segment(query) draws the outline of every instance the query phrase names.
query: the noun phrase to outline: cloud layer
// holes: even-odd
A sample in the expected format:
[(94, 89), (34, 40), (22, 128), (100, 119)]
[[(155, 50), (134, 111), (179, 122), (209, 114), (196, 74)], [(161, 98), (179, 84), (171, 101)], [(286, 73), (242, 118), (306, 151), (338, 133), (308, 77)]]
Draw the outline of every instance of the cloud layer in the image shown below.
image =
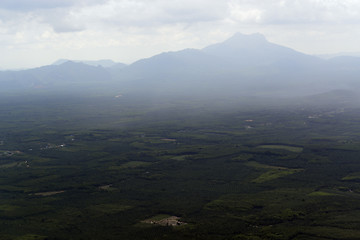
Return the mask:
[[(355, 0), (227, 0), (223, 1), (213, 0), (63, 0), (1, 0), (0, 5), (0, 51), (9, 56), (7, 60), (0, 61), (0, 68), (4, 65), (12, 65), (11, 61), (26, 65), (27, 59), (25, 53), (38, 52), (38, 64), (43, 64), (50, 59), (63, 58), (101, 58), (105, 57), (127, 62), (163, 51), (174, 50), (189, 47), (201, 47), (224, 39), (238, 31), (246, 33), (257, 32), (262, 32), (271, 40), (309, 52), (333, 52), (341, 50), (360, 51), (354, 43), (359, 41), (360, 33), (357, 29), (360, 22), (360, 2)], [(340, 43), (346, 40), (350, 41), (341, 48)], [(332, 39), (332, 43), (324, 42), (326, 39)], [(24, 60), (18, 60), (22, 56)]]

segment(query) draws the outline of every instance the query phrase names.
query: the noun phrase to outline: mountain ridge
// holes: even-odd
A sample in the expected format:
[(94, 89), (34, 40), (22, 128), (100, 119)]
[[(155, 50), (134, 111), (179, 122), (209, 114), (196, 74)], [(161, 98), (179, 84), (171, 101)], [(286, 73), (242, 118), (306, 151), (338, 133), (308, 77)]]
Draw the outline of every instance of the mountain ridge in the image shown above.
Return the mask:
[(112, 61), (114, 60), (109, 59), (91, 60), (76, 60), (62, 59), (58, 59), (58, 60), (51, 64), (52, 65), (60, 65), (64, 63), (69, 61), (73, 62), (82, 63), (92, 66), (101, 66), (105, 68), (115, 67), (113, 66), (117, 65), (120, 65), (125, 66), (127, 65), (123, 63), (119, 63)]
[[(258, 33), (247, 35), (238, 33), (224, 41), (199, 49), (185, 49), (180, 51), (164, 52), (145, 59), (141, 59), (129, 65), (117, 64), (110, 60), (88, 61), (63, 61), (56, 64), (20, 71), (0, 71), (0, 82), (1, 92), (8, 89), (17, 90), (31, 89), (40, 85), (49, 90), (59, 86), (63, 88), (84, 89), (88, 83), (95, 88), (93, 90), (107, 88), (112, 90), (119, 89), (124, 92), (161, 93), (188, 94), (251, 95), (267, 95), (280, 96), (307, 95), (339, 89), (360, 89), (360, 84), (356, 77), (360, 74), (360, 61), (356, 58), (338, 58), (334, 60), (325, 60), (318, 57), (302, 53), (286, 47), (269, 42), (264, 36)], [(99, 62), (106, 61), (111, 67), (103, 67)]]

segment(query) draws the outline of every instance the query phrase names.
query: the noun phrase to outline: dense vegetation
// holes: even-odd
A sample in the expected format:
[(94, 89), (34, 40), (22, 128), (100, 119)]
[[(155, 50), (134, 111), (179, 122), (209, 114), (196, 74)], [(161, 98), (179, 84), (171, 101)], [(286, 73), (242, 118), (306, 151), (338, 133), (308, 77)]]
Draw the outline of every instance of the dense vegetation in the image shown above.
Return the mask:
[[(360, 235), (360, 135), (359, 108), (341, 105), (314, 105), (291, 103), (287, 105), (278, 102), (237, 99), (217, 99), (205, 102), (200, 99), (186, 99), (131, 96), (51, 96), (41, 95), (3, 96), (0, 102), (0, 239), (28, 240), (33, 239), (208, 239), (358, 239)], [(171, 216), (180, 217), (179, 224), (172, 226), (157, 224), (161, 220)]]

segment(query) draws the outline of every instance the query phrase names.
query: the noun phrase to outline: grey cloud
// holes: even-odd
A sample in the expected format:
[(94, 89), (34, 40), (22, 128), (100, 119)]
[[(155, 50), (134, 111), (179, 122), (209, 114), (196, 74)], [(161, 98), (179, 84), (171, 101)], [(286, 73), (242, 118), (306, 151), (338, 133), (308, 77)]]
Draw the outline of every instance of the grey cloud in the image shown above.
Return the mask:
[(95, 4), (104, 3), (110, 0), (1, 0), (0, 3), (0, 9), (4, 9), (12, 11), (31, 11), (41, 9), (46, 9), (50, 10), (56, 8), (66, 8), (74, 6), (87, 6)]
[(182, 22), (213, 21), (222, 19), (227, 16), (228, 10), (228, 6), (226, 2), (216, 1), (206, 1), (202, 0), (192, 1), (186, 0), (188, 1), (173, 1), (171, 2), (167, 1), (163, 1), (159, 7), (162, 11), (166, 17), (164, 19), (165, 21), (170, 20)]
[(70, 24), (62, 23), (64, 22), (60, 22), (58, 23), (52, 24), (52, 27), (55, 32), (60, 33), (77, 32), (85, 30), (87, 28), (80, 26), (74, 26)]
[(142, 28), (145, 27), (165, 25), (181, 23), (190, 24), (200, 22), (218, 21), (224, 19), (228, 13), (228, 6), (226, 2), (216, 1), (194, 0), (175, 0), (171, 1), (159, 0), (152, 1), (134, 0), (121, 0), (117, 1), (110, 1), (106, 4), (80, 9), (77, 15), (77, 21), (82, 21), (92, 26), (99, 24), (103, 24), (108, 27), (110, 26), (125, 27), (130, 26)]
[(60, 33), (73, 32), (77, 32), (82, 31), (86, 29), (85, 25), (82, 22), (75, 19), (71, 11), (71, 9), (55, 9), (57, 10), (47, 11), (40, 11), (36, 12), (39, 17), (38, 21), (51, 27), (55, 32)]
[[(13, 12), (29, 14), (36, 16), (35, 20), (49, 25), (57, 32), (66, 32), (81, 31), (87, 29), (96, 29), (121, 28), (157, 28), (165, 25), (182, 24), (186, 26), (209, 22), (217, 23), (228, 20), (240, 24), (258, 24), (262, 25), (275, 24), (310, 24), (359, 21), (360, 15), (360, 2), (349, 0), (275, 0), (268, 1), (260, 0), (227, 0), (223, 1), (215, 0), (119, 0), (0, 0), (0, 8)], [(6, 21), (7, 17), (2, 17), (0, 11), (0, 20)]]
[(62, 7), (68, 7), (74, 4), (77, 1), (71, 0), (1, 0), (0, 3), (0, 8), (15, 11), (25, 11), (37, 9), (48, 9)]
[[(172, 0), (174, 1), (160, 0), (147, 1), (141, 0), (50, 0), (2, 0), (0, 3), (0, 8), (11, 13), (15, 11), (19, 14), (26, 14), (36, 16), (36, 20), (51, 26), (55, 32), (66, 32), (81, 31), (85, 29), (104, 28), (126, 28), (130, 27), (145, 28), (152, 26), (154, 27), (166, 24), (186, 23), (187, 24), (206, 21), (215, 21), (223, 18), (227, 10), (227, 6), (226, 2), (203, 0)], [(3, 22), (13, 17), (3, 17)], [(2, 18), (0, 13), (0, 19)]]

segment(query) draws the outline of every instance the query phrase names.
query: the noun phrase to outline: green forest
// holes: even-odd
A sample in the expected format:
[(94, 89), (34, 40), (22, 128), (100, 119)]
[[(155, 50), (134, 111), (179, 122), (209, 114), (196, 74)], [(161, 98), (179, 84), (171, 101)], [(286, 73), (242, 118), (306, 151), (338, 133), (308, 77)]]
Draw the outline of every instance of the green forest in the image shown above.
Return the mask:
[(205, 101), (200, 98), (153, 97), (149, 96), (81, 95), (58, 96), (45, 94), (25, 94), (21, 96), (0, 96), (0, 239), (4, 240), (139, 239), (232, 239), (236, 240), (287, 239), (297, 240), (360, 239), (360, 107), (341, 104), (310, 104), (297, 102), (254, 99), (216, 99)]

